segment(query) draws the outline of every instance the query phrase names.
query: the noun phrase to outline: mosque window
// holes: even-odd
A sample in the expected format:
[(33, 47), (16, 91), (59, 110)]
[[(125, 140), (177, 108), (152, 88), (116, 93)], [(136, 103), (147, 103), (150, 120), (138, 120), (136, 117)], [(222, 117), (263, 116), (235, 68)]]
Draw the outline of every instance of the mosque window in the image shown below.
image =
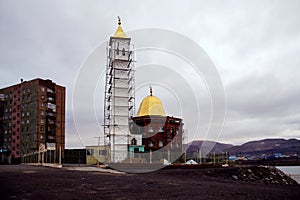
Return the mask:
[(159, 143), (159, 147), (163, 147), (163, 141), (160, 140)]
[(131, 141), (131, 145), (137, 145), (137, 141), (134, 137)]
[(149, 126), (148, 128), (148, 132), (154, 132), (154, 130), (152, 126)]
[(153, 142), (151, 141), (150, 140), (148, 146), (151, 147), (153, 147)]
[(174, 129), (172, 127), (170, 131), (171, 132), (171, 136), (174, 136)]
[(159, 132), (164, 132), (164, 128), (163, 127), (159, 127)]

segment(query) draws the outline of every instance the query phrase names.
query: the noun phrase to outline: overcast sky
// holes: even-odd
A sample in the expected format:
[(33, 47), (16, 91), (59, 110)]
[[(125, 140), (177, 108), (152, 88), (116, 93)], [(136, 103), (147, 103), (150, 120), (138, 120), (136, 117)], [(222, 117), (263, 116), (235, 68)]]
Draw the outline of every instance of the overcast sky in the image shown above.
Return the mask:
[[(22, 1), (0, 0), (0, 63), (1, 71), (0, 88), (18, 83), (20, 79), (29, 80), (39, 77), (52, 79), (55, 83), (65, 86), (67, 90), (66, 129), (66, 147), (83, 147), (92, 143), (82, 141), (85, 136), (76, 131), (72, 107), (73, 91), (77, 76), (84, 62), (95, 48), (108, 40), (117, 28), (116, 16), (121, 16), (123, 29), (128, 32), (139, 29), (146, 28), (167, 29), (183, 35), (197, 43), (207, 54), (215, 65), (223, 82), (224, 89), (226, 94), (226, 117), (222, 133), (216, 139), (220, 142), (235, 144), (241, 144), (248, 141), (266, 138), (295, 138), (300, 139), (300, 69), (300, 22), (300, 1), (259, 1), (159, 1), (74, 1)], [(164, 93), (159, 96), (159, 88), (155, 94), (162, 99), (167, 112), (177, 116), (183, 113), (177, 110), (178, 103), (170, 102)], [(188, 117), (193, 115), (193, 110), (186, 110), (191, 113), (186, 115), (185, 124), (185, 129), (194, 130)], [(140, 89), (137, 99), (137, 107), (143, 96), (148, 95), (148, 89)], [(87, 141), (97, 142), (92, 136), (98, 133), (89, 133)], [(100, 82), (97, 87), (99, 93), (104, 93)], [(87, 127), (89, 123), (89, 116), (85, 116)], [(195, 139), (204, 139), (200, 133)], [(147, 56), (139, 55), (136, 59), (142, 59)], [(101, 121), (102, 113), (96, 113)], [(98, 106), (103, 106), (102, 99)], [(139, 88), (148, 88), (145, 85)], [(187, 102), (178, 102), (183, 105)], [(215, 139), (209, 137), (205, 139)]]

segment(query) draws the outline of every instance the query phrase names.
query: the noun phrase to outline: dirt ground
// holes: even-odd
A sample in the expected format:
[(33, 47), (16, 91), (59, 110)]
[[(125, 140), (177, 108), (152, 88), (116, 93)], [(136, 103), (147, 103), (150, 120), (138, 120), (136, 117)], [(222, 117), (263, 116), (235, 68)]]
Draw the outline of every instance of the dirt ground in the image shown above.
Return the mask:
[(58, 169), (36, 166), (14, 165), (0, 165), (0, 199), (40, 199), (44, 200), (51, 199), (62, 199), (66, 200), (85, 199), (187, 199), (245, 199), (249, 200), (270, 199), (274, 200), (293, 199), (300, 200), (300, 185), (295, 185), (273, 184), (257, 182), (249, 182), (233, 178), (229, 176), (218, 176), (221, 174), (227, 174), (226, 170), (222, 169), (215, 169), (211, 171), (207, 169), (165, 169), (149, 173), (135, 174), (116, 174), (93, 171), (80, 171), (63, 169)]

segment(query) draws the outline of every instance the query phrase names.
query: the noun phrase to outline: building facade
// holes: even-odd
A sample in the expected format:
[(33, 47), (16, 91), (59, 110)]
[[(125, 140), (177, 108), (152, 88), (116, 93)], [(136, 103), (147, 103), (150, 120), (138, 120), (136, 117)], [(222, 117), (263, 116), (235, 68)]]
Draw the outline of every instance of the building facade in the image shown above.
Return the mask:
[(161, 101), (158, 97), (152, 95), (152, 89), (150, 86), (150, 95), (144, 98), (140, 104), (139, 109), (136, 116), (132, 118), (130, 125), (130, 130), (132, 135), (140, 135), (142, 139), (143, 153), (138, 155), (146, 161), (151, 163), (156, 162), (161, 162), (161, 158), (167, 160), (170, 162), (174, 161), (182, 155), (182, 143), (183, 123), (181, 118), (166, 115), (163, 105)]
[(1, 161), (8, 163), (17, 163), (21, 161), (22, 155), (38, 151), (40, 146), (49, 147), (58, 149), (60, 148), (64, 149), (65, 145), (65, 87), (55, 84), (51, 80), (36, 79), (29, 81), (25, 81), (21, 80), (21, 83), (8, 87), (0, 89), (0, 129)]

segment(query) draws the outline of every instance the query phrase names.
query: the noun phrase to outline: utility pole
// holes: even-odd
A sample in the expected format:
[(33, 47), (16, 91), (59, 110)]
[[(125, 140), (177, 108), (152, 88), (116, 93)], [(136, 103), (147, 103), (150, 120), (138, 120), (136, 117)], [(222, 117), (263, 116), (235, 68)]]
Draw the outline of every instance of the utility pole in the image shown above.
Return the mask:
[(202, 164), (202, 160), (201, 149), (199, 149), (199, 164), (201, 165)]

